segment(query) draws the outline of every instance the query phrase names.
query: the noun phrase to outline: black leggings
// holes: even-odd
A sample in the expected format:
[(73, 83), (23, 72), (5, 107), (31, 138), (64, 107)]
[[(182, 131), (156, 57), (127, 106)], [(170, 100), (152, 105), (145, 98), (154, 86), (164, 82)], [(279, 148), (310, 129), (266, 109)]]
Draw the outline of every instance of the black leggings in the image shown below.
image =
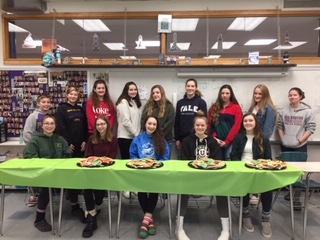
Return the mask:
[(129, 151), (131, 143), (134, 140), (132, 139), (118, 138), (118, 144), (120, 152), (121, 159), (130, 159), (130, 153)]
[(147, 212), (152, 214), (157, 204), (158, 198), (159, 193), (144, 193), (138, 192), (138, 199), (141, 207), (144, 213), (148, 213)]
[[(261, 193), (261, 198), (262, 208), (264, 212), (270, 212), (271, 210), (273, 195), (273, 191), (269, 191), (267, 192)], [(249, 206), (249, 200), (250, 202), (249, 194), (248, 194), (244, 197), (243, 198), (243, 207), (245, 208)]]
[(92, 211), (94, 208), (95, 210), (95, 205), (100, 205), (103, 203), (103, 199), (105, 194), (105, 190), (99, 190), (85, 189), (83, 192), (84, 197), (85, 201), (86, 209), (88, 211)]

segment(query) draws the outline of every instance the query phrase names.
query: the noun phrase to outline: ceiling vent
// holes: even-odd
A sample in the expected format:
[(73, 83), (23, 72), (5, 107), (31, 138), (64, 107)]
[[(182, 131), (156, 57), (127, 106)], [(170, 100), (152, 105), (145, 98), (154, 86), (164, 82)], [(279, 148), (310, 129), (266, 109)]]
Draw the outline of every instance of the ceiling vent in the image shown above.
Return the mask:
[(18, 14), (42, 14), (47, 11), (47, 2), (43, 0), (2, 0), (1, 3), (1, 8), (3, 11)]

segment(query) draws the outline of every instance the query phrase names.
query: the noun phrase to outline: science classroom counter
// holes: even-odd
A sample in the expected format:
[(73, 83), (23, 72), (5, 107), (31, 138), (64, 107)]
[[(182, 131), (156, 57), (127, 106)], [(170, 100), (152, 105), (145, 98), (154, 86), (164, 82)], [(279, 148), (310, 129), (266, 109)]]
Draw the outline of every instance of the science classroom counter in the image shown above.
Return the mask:
[(118, 191), (160, 192), (174, 194), (194, 194), (209, 195), (232, 196), (243, 196), (249, 193), (259, 193), (275, 189), (289, 185), (299, 180), (303, 173), (301, 170), (289, 164), (286, 169), (280, 170), (259, 170), (245, 167), (244, 162), (238, 161), (228, 161), (225, 168), (217, 170), (201, 170), (192, 168), (188, 166), (188, 161), (174, 160), (164, 161), (164, 166), (156, 169), (133, 169), (126, 166), (127, 160), (115, 160), (115, 164), (107, 167), (87, 168), (77, 166), (76, 164), (79, 159), (13, 159), (0, 164), (0, 183), (7, 185), (19, 185), (43, 187), (65, 188), (78, 189), (106, 189)]

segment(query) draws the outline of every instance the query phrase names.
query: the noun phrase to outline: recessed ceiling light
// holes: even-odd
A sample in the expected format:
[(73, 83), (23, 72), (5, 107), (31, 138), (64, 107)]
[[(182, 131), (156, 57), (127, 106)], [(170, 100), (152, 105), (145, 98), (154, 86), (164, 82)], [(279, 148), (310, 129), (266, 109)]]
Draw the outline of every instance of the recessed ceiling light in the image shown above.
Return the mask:
[(254, 30), (257, 26), (263, 22), (267, 17), (250, 17), (246, 18), (236, 18), (230, 25), (227, 30), (242, 31), (250, 31)]
[(181, 18), (179, 19), (172, 19), (172, 31), (195, 31), (196, 28), (199, 20), (198, 18)]
[(250, 40), (243, 45), (268, 45), (276, 41), (278, 39), (253, 39), (251, 40)]
[[(223, 47), (224, 51), (225, 49), (229, 49), (237, 43), (235, 42), (223, 42)], [(217, 49), (218, 45), (218, 42), (216, 42), (212, 47), (211, 49)]]
[[(177, 43), (177, 46), (182, 50), (188, 50), (190, 46), (190, 43)], [(170, 43), (170, 49), (173, 45), (173, 43)]]
[(134, 56), (120, 56), (121, 59), (128, 60), (134, 60), (137, 58)]
[(289, 50), (295, 48), (299, 46), (308, 43), (304, 41), (305, 42), (300, 42), (296, 41), (294, 42), (290, 41), (290, 44), (291, 42), (292, 46), (281, 46), (281, 45), (274, 48), (272, 49), (275, 50)]
[(105, 46), (111, 50), (123, 50), (125, 46), (123, 43), (103, 43)]
[(221, 55), (210, 55), (207, 57), (202, 57), (205, 59), (217, 59), (221, 57)]
[[(143, 41), (143, 46), (148, 47), (159, 47), (160, 45), (160, 41)], [(136, 41), (135, 42), (138, 46), (138, 41)]]
[(89, 32), (110, 32), (110, 29), (99, 19), (79, 19), (73, 19), (72, 21), (74, 22), (86, 31)]

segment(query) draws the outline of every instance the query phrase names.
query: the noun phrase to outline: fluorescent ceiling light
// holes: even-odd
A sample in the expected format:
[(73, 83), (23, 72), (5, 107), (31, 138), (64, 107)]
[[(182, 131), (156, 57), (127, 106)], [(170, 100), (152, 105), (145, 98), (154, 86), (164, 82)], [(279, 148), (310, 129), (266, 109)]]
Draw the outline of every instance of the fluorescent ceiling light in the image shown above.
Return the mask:
[(134, 56), (120, 56), (121, 59), (128, 60), (134, 60), (137, 58)]
[[(190, 46), (190, 43), (177, 43), (177, 46), (182, 50), (188, 50)], [(170, 48), (174, 47), (173, 46), (173, 43), (170, 43)]]
[(272, 55), (268, 55), (270, 56), (259, 56), (260, 59), (267, 59), (272, 57)]
[(105, 46), (111, 50), (124, 50), (125, 46), (123, 43), (103, 43)]
[(24, 41), (23, 45), (22, 43), (22, 48), (28, 48), (26, 49), (36, 48), (36, 46), (32, 37), (32, 35), (29, 31), (28, 35)]
[(85, 20), (79, 19), (75, 19), (71, 20), (73, 21), (82, 28), (86, 31), (89, 32), (110, 32), (110, 30), (101, 20), (97, 19), (89, 19)]
[(277, 40), (278, 39), (253, 39), (251, 40), (250, 40), (243, 45), (269, 45)]
[[(224, 51), (225, 49), (229, 49), (237, 43), (235, 42), (223, 42), (223, 47)], [(218, 42), (216, 42), (212, 47), (211, 49), (217, 49), (218, 45)]]
[(270, 77), (279, 78), (284, 77), (289, 75), (289, 73), (287, 72), (178, 72), (177, 75), (179, 77), (187, 77), (185, 78), (194, 77), (213, 77), (232, 78), (241, 78), (252, 77), (261, 78)]
[(295, 41), (293, 42), (290, 41), (290, 44), (291, 42), (292, 46), (281, 46), (281, 45), (274, 48), (272, 49), (275, 50), (280, 50), (278, 49), (283, 50), (289, 50), (295, 48), (299, 46), (307, 43), (306, 41), (302, 42)]
[(180, 18), (178, 19), (172, 19), (172, 31), (195, 31), (196, 28), (199, 20), (198, 18)]
[(236, 18), (230, 25), (227, 30), (242, 31), (250, 31), (254, 30), (257, 26), (263, 22), (267, 17), (250, 17), (246, 18)]
[(28, 32), (28, 31), (14, 24), (10, 23), (9, 24), (9, 32)]
[(205, 59), (217, 59), (221, 57), (221, 55), (210, 55), (207, 57), (202, 57)]
[(86, 57), (71, 57), (71, 59), (76, 60), (89, 59)]
[(65, 20), (63, 19), (57, 19), (57, 21), (61, 23), (63, 25), (65, 25)]
[[(159, 47), (160, 45), (160, 41), (143, 41), (143, 46), (148, 47)], [(135, 42), (138, 46), (139, 41), (135, 41)]]
[(57, 48), (58, 46), (61, 52), (64, 51), (70, 51), (70, 50), (60, 45), (57, 45)]
[(314, 29), (315, 30), (320, 30), (320, 26)]
[(42, 40), (35, 40), (33, 41), (35, 45), (36, 46), (42, 46)]

